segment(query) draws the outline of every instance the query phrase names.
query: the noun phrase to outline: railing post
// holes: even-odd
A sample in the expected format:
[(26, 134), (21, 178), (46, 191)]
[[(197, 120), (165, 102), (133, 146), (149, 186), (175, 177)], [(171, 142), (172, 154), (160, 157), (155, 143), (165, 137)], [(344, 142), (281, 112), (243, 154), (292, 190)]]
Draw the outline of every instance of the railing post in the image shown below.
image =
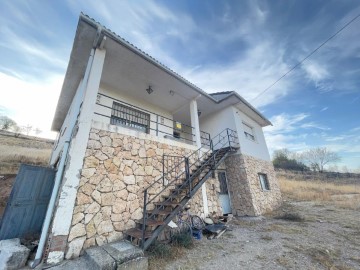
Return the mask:
[(189, 162), (189, 158), (187, 157), (185, 157), (185, 167), (186, 181), (189, 181), (189, 196), (191, 196), (191, 188), (190, 173)]
[(210, 139), (210, 148), (212, 152), (214, 151), (213, 146), (213, 141), (214, 140)]
[(227, 130), (227, 135), (229, 146), (230, 150), (231, 149), (231, 145), (229, 133), (229, 129), (227, 127), (226, 132)]
[(143, 212), (143, 216), (142, 233), (142, 237), (141, 244), (143, 250), (145, 246), (145, 238), (146, 222), (146, 217), (147, 219), (146, 215), (147, 197), (147, 189), (145, 189), (144, 192), (144, 197)]
[(163, 169), (163, 177), (162, 175), (163, 181), (163, 187), (165, 184), (165, 155), (163, 154), (162, 160), (163, 158), (162, 162), (163, 160), (162, 164), (163, 162), (163, 167), (162, 165)]
[(158, 136), (158, 132), (159, 120), (159, 115), (156, 115), (156, 136)]

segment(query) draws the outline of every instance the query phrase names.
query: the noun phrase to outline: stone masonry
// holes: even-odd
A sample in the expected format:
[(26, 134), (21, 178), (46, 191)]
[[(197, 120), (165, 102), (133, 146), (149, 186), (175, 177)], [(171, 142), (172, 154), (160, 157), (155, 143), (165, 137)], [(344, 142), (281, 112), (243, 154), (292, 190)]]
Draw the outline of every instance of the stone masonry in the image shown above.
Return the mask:
[[(266, 161), (254, 158), (254, 157), (242, 154), (235, 154), (228, 157), (225, 162), (226, 164), (229, 189), (233, 211), (233, 214), (240, 216), (248, 215), (251, 216), (257, 216), (273, 210), (279, 206), (281, 202), (281, 195), (279, 185), (277, 181), (272, 163), (270, 161)], [(259, 173), (267, 174), (270, 190), (266, 191), (262, 190), (259, 179)]]
[[(192, 152), (192, 148), (186, 148), (160, 142), (152, 139), (151, 135), (145, 134), (140, 138), (109, 131), (92, 128), (90, 134), (79, 185), (75, 207), (73, 213), (72, 224), (68, 238), (66, 259), (78, 257), (82, 250), (96, 245), (100, 246), (121, 239), (125, 230), (135, 227), (135, 221), (142, 218), (143, 210), (143, 190), (162, 175), (162, 160), (163, 154), (170, 155), (185, 156)], [(208, 191), (208, 202), (210, 212), (222, 212), (217, 194), (219, 187), (214, 178), (207, 181)], [(190, 203), (192, 213), (200, 215), (203, 213), (203, 205), (201, 191), (199, 190)], [(155, 196), (163, 186), (159, 183), (149, 190), (149, 198)]]

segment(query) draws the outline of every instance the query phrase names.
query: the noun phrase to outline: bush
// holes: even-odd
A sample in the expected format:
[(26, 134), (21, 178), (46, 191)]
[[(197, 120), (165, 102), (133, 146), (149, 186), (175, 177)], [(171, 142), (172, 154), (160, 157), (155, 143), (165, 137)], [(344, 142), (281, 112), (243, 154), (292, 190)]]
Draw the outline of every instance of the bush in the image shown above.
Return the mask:
[(158, 258), (162, 258), (162, 259), (171, 257), (172, 255), (171, 247), (167, 244), (162, 243), (158, 242), (154, 242), (148, 249), (148, 251), (150, 254), (150, 255)]
[(173, 244), (179, 246), (187, 248), (191, 248), (193, 245), (193, 239), (192, 235), (186, 232), (185, 233), (181, 232), (183, 233), (177, 233), (172, 236), (171, 241)]
[(274, 218), (279, 219), (291, 221), (300, 222), (304, 221), (304, 218), (297, 213), (283, 213), (285, 214), (276, 217)]

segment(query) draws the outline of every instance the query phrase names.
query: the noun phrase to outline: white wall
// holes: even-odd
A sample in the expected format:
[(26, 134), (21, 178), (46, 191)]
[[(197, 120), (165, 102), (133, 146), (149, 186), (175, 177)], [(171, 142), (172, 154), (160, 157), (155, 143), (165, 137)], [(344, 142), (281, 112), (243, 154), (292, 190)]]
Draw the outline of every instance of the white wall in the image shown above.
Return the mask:
[(200, 125), (200, 130), (210, 133), (210, 137), (213, 138), (221, 132), (227, 128), (229, 128), (233, 130), (237, 130), (236, 129), (234, 114), (232, 107), (228, 107), (224, 109), (199, 119)]
[[(234, 107), (232, 109), (234, 113), (235, 122), (239, 140), (240, 145), (240, 149), (242, 153), (258, 158), (263, 160), (270, 161), (270, 157), (264, 136), (263, 131), (261, 126), (242, 112)], [(243, 125), (243, 121), (244, 122), (253, 128), (255, 139), (255, 141), (245, 137)]]
[(73, 98), (72, 102), (62, 126), (58, 134), (57, 139), (55, 142), (50, 160), (50, 165), (54, 165), (58, 158), (61, 153), (63, 147), (65, 142), (65, 138), (68, 138), (68, 133), (71, 132), (70, 128), (68, 127), (70, 123), (69, 122), (71, 118), (70, 116), (71, 114), (77, 112), (74, 108), (74, 104), (76, 104), (75, 100), (76, 100), (83, 97), (79, 97), (79, 93), (80, 93), (78, 90), (82, 83), (82, 81), (80, 81), (80, 82), (75, 95)]

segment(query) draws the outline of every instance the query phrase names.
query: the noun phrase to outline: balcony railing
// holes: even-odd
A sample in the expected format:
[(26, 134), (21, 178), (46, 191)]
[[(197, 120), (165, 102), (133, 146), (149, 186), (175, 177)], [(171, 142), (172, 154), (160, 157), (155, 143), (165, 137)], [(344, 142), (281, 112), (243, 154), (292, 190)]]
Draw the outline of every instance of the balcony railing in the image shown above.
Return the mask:
[[(191, 144), (195, 142), (195, 128), (189, 125), (187, 125), (175, 120), (158, 114), (139, 107), (114, 98), (104, 94), (99, 93), (96, 104), (102, 109), (95, 111), (95, 114), (110, 119), (110, 124), (121, 126), (131, 129), (134, 129), (146, 133), (171, 139), (179, 141), (186, 142)], [(200, 131), (201, 142), (203, 146), (207, 146), (210, 147), (210, 134), (204, 131)]]

